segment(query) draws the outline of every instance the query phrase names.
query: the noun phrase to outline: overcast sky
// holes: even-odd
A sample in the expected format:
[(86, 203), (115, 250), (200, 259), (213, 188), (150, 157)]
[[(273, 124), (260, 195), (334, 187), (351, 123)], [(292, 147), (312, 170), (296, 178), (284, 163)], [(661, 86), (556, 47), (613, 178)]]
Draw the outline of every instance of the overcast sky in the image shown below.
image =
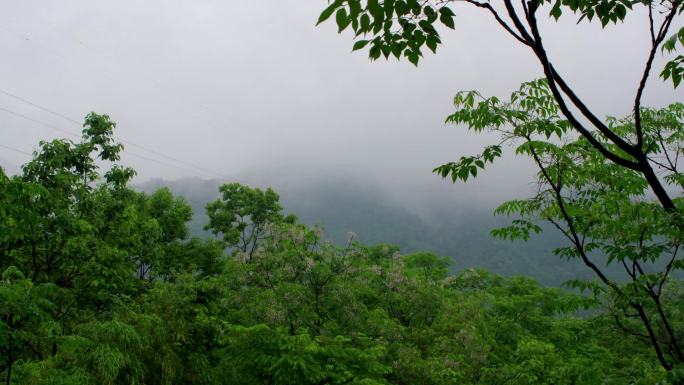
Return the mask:
[[(5, 94), (10, 94), (78, 121), (89, 111), (109, 114), (118, 124), (116, 136), (143, 148), (128, 144), (123, 162), (136, 168), (141, 180), (152, 177), (173, 178), (192, 175), (208, 178), (250, 175), (254, 180), (276, 180), (280, 183), (302, 183), (326, 175), (345, 175), (385, 186), (399, 195), (432, 192), (482, 199), (513, 197), (510, 193), (530, 188), (532, 169), (526, 161), (512, 156), (468, 186), (453, 187), (430, 173), (434, 166), (477, 151), (492, 139), (469, 134), (462, 128), (443, 125), (456, 91), (475, 88), (488, 95), (508, 96), (521, 82), (540, 76), (540, 69), (531, 52), (510, 38), (485, 13), (462, 6), (457, 8), (456, 31), (445, 31), (437, 56), (428, 54), (417, 69), (407, 62), (369, 62), (364, 51), (351, 53), (352, 39), (349, 34), (338, 35), (333, 22), (315, 28), (315, 22), (326, 0), (251, 1), (217, 0), (171, 1), (46, 1), (5, 1), (0, 18), (0, 144), (30, 153), (40, 139), (66, 136), (59, 129), (78, 132), (79, 126)], [(576, 16), (565, 17), (560, 23), (545, 23), (543, 30), (552, 60), (598, 115), (620, 115), (628, 113), (646, 55), (648, 36), (644, 15), (635, 15), (622, 24), (601, 31), (599, 25), (575, 24)], [(653, 76), (644, 100), (657, 107), (683, 97)], [(29, 157), (0, 147), (0, 165), (12, 171)], [(182, 160), (184, 164), (159, 156), (158, 152)], [(664, 63), (659, 59), (656, 74)]]

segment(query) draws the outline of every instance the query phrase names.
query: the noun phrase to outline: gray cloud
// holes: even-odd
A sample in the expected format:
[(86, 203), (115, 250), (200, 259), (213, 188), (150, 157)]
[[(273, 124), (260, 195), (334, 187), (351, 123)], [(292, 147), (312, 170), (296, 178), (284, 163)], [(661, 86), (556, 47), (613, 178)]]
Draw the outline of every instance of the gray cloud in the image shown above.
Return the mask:
[[(432, 167), (477, 150), (492, 138), (468, 134), (461, 128), (442, 124), (456, 90), (479, 89), (485, 94), (506, 96), (522, 82), (540, 76), (540, 70), (531, 53), (502, 32), (487, 15), (464, 6), (458, 13), (456, 31), (445, 31), (438, 55), (428, 55), (418, 68), (394, 61), (370, 63), (363, 53), (351, 53), (351, 35), (337, 35), (333, 23), (315, 28), (315, 20), (326, 1), (80, 1), (54, 2), (26, 0), (6, 4), (0, 19), (0, 46), (4, 54), (0, 66), (0, 88), (78, 120), (90, 110), (110, 114), (118, 124), (117, 136), (212, 171), (201, 171), (128, 145), (124, 161), (138, 169), (140, 178), (194, 175), (206, 177), (250, 175), (256, 178), (306, 182), (320, 175), (342, 174), (386, 186), (400, 199), (417, 194), (455, 195), (474, 200), (501, 199), (530, 189), (532, 171), (527, 160), (510, 157), (470, 185), (455, 188), (431, 174)], [(628, 112), (649, 43), (644, 15), (633, 15), (624, 23), (601, 31), (600, 25), (575, 24), (575, 16), (564, 17), (560, 23), (547, 22), (543, 27), (552, 58), (576, 89), (600, 115), (620, 115)], [(32, 150), (39, 139), (65, 136), (64, 134), (0, 110), (2, 143), (23, 150)], [(77, 133), (76, 125), (0, 93), (0, 107)], [(674, 91), (654, 77), (646, 95), (647, 104), (662, 105), (676, 99)], [(18, 165), (27, 157), (0, 149), (3, 159)], [(177, 165), (172, 168), (139, 156)]]

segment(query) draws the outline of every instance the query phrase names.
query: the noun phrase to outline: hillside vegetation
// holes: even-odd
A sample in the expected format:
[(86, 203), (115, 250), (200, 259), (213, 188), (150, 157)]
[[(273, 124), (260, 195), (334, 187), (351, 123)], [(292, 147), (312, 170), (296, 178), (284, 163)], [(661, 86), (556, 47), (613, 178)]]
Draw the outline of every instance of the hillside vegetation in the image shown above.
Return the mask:
[[(307, 225), (284, 210), (276, 192), (235, 183), (221, 185), (218, 197), (207, 206), (206, 230), (214, 237), (189, 237), (192, 206), (165, 187), (150, 193), (138, 192), (127, 186), (134, 170), (115, 165), (100, 174), (96, 158), (106, 163), (116, 162), (122, 147), (112, 140), (112, 124), (107, 116), (91, 114), (87, 118), (81, 143), (59, 140), (44, 143), (20, 175), (9, 177), (0, 171), (0, 373), (4, 384), (454, 384), (650, 384), (667, 378), (647, 342), (620, 331), (611, 314), (595, 297), (582, 297), (558, 288), (545, 288), (530, 277), (505, 277), (479, 269), (450, 269), (453, 259), (428, 252), (404, 252), (392, 244), (364, 245), (352, 237), (341, 244), (326, 241), (319, 228)], [(681, 310), (684, 292), (680, 281), (667, 286), (668, 303)], [(412, 218), (401, 212), (390, 218)], [(681, 332), (681, 318), (673, 325)], [(392, 210), (370, 212), (391, 215)]]
[[(524, 275), (532, 277), (546, 285), (559, 286), (565, 281), (579, 277), (590, 278), (590, 272), (578, 261), (563, 262), (553, 255), (553, 249), (564, 245), (564, 240), (555, 229), (549, 229), (542, 235), (533, 237), (527, 242), (514, 242), (493, 238), (489, 231), (507, 224), (509, 218), (493, 216), (493, 209), (479, 206), (471, 207), (467, 201), (438, 201), (432, 203), (441, 215), (419, 213), (411, 207), (387, 198), (381, 186), (361, 185), (348, 178), (324, 179), (305, 186), (273, 185), (280, 196), (284, 212), (295, 213), (301, 222), (310, 226), (317, 225), (323, 229), (323, 239), (330, 239), (338, 245), (345, 245), (350, 231), (364, 244), (390, 243), (399, 246), (403, 252), (427, 251), (451, 258), (450, 271), (455, 272), (468, 268), (481, 268), (505, 276)], [(193, 210), (193, 216), (189, 223), (190, 235), (204, 237), (212, 234), (203, 228), (208, 220), (205, 209), (206, 204), (219, 197), (219, 188), (225, 181), (188, 178), (173, 181), (157, 179), (138, 184), (133, 187), (150, 194), (160, 188), (168, 187), (173, 193), (184, 197)]]

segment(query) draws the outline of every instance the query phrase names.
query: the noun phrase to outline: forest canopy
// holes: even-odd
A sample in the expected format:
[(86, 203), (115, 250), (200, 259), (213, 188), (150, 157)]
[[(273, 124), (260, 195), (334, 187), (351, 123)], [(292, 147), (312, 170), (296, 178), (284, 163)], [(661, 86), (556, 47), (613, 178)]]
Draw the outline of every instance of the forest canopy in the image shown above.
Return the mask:
[[(483, 148), (479, 155), (466, 155), (435, 168), (434, 172), (455, 182), (469, 180), (500, 158), (503, 144), (513, 145), (516, 154), (530, 158), (537, 169), (537, 192), (533, 197), (505, 202), (495, 212), (514, 216), (510, 226), (492, 231), (496, 237), (527, 240), (534, 233), (543, 232), (539, 222), (549, 222), (567, 239), (568, 245), (553, 250), (560, 258), (579, 260), (594, 274), (596, 281), (576, 280), (569, 282), (571, 287), (590, 292), (608, 302), (617, 325), (626, 333), (648, 340), (661, 366), (676, 378), (684, 365), (683, 337), (676, 329), (682, 313), (668, 301), (665, 288), (672, 273), (684, 268), (679, 252), (684, 226), (681, 191), (684, 186), (679, 162), (684, 128), (684, 105), (676, 102), (660, 108), (649, 108), (644, 105), (644, 95), (658, 53), (671, 54), (684, 47), (684, 26), (676, 30), (676, 20), (684, 11), (682, 0), (649, 1), (542, 0), (502, 1), (333, 0), (320, 14), (319, 25), (333, 16), (339, 32), (352, 30), (355, 41), (353, 50), (368, 48), (369, 59), (405, 58), (417, 66), (426, 48), (435, 53), (442, 41), (438, 26), (455, 29), (454, 19), (461, 5), (480, 10), (492, 18), (508, 38), (533, 54), (542, 74), (541, 78), (523, 83), (509, 98), (485, 97), (475, 90), (458, 92), (454, 99), (455, 112), (445, 120), (479, 133), (490, 132), (498, 136), (498, 141)], [(574, 14), (578, 24), (597, 22), (603, 27), (628, 21), (628, 15), (641, 18), (649, 28), (642, 29), (649, 39), (643, 50), (646, 58), (636, 85), (629, 116), (601, 118), (576, 90), (551, 56), (539, 18), (547, 17), (556, 22), (564, 15)], [(684, 56), (667, 57), (659, 76), (677, 89), (684, 72)], [(612, 280), (605, 269), (612, 264), (624, 267), (625, 281)], [(602, 257), (608, 260), (601, 266)]]
[[(19, 148), (40, 138), (27, 129), (0, 147), (31, 158), (11, 172), (0, 166), (0, 385), (379, 384), (684, 384), (684, 173), (684, 103), (660, 91), (677, 92), (684, 76), (683, 0), (329, 0), (320, 3), (317, 25), (329, 21), (335, 31), (351, 36), (351, 51), (366, 51), (369, 60), (403, 58), (417, 68), (426, 52), (437, 53), (447, 30), (458, 30), (461, 14), (479, 27), (485, 19), (535, 64), (518, 70), (506, 44), (495, 45), (481, 29), (454, 40), (489, 56), (471, 62), (476, 71), (462, 72), (457, 55), (412, 79), (392, 69), (360, 74), (328, 53), (329, 42), (301, 49), (291, 42), (306, 35), (292, 22), (297, 16), (312, 17), (300, 6), (253, 3), (162, 6), (121, 7), (125, 24), (111, 6), (53, 6), (15, 5), (21, 31), (8, 20), (1, 23), (13, 75), (2, 88), (2, 114), (20, 130), (36, 125), (77, 138), (40, 141), (32, 154)], [(383, 217), (375, 223), (406, 222), (380, 230), (370, 242), (350, 230), (346, 239), (332, 238), (304, 212), (290, 208), (278, 188), (236, 182), (238, 168), (251, 175), (269, 172), (293, 185), (333, 175), (331, 169), (344, 162), (342, 174), (355, 172), (427, 192), (425, 181), (410, 173), (429, 158), (435, 181), (469, 182), (513, 155), (527, 163), (527, 169), (507, 170), (527, 173), (527, 195), (506, 198), (494, 211), (501, 225), (491, 230), (493, 240), (470, 237), (482, 226), (463, 217), (464, 231), (446, 224), (438, 231), (412, 226), (421, 208), (393, 213), (389, 205), (357, 205), (366, 217)], [(197, 201), (162, 184), (152, 189), (133, 185), (137, 172), (122, 160), (129, 154), (162, 166), (222, 178), (211, 188), (213, 200)], [(443, 87), (467, 88), (473, 78), (482, 91), (467, 89), (456, 92), (445, 123), (485, 137), (478, 150), (461, 146), (455, 158), (451, 151), (461, 135), (448, 140), (408, 126), (425, 124)], [(71, 114), (85, 104), (105, 107), (136, 132), (135, 141), (115, 140), (116, 125), (110, 116), (91, 112), (82, 121)], [(520, 257), (499, 244), (535, 240), (543, 251)], [(434, 200), (421, 213), (443, 223), (451, 206)], [(564, 36), (551, 32), (558, 20), (570, 18), (582, 29), (561, 26)], [(376, 203), (391, 200), (390, 194), (373, 198), (366, 187), (355, 192)], [(604, 31), (617, 24), (632, 25), (604, 41)], [(504, 185), (500, 180), (495, 189), (477, 191), (465, 207)], [(583, 50), (577, 42), (582, 34), (599, 43)], [(203, 146), (185, 140), (202, 133), (209, 137)], [(469, 239), (483, 254), (473, 255), (461, 239)], [(615, 63), (598, 63), (616, 53), (627, 54)], [(147, 155), (125, 152), (122, 143), (136, 147)], [(330, 212), (343, 211), (330, 194)], [(652, 94), (649, 85), (659, 77), (661, 88)], [(163, 135), (139, 129), (146, 126), (165, 130)], [(80, 131), (72, 132), (52, 123), (57, 120)], [(50, 70), (61, 76), (46, 82)], [(351, 209), (339, 217), (356, 218)], [(51, 52), (49, 60), (33, 51)]]
[[(207, 205), (210, 219), (207, 228), (217, 234), (216, 238), (190, 238), (186, 227), (192, 212), (186, 201), (164, 188), (149, 194), (134, 191), (128, 184), (135, 171), (116, 164), (123, 147), (113, 140), (114, 123), (105, 115), (90, 114), (86, 119), (81, 141), (57, 140), (42, 143), (21, 175), (8, 176), (0, 172), (0, 270), (0, 372), (4, 384), (498, 384), (648, 384), (674, 377), (661, 367), (647, 341), (624, 333), (614, 322), (613, 313), (599, 297), (583, 296), (558, 288), (546, 288), (526, 277), (505, 278), (474, 268), (448, 274), (450, 259), (426, 252), (405, 254), (391, 244), (363, 245), (353, 239), (341, 247), (322, 238), (320, 229), (300, 224), (294, 215), (283, 212), (277, 192), (236, 184), (222, 186), (220, 199)], [(684, 288), (678, 280), (662, 287), (670, 305), (683, 308)], [(681, 334), (681, 316), (672, 326)]]

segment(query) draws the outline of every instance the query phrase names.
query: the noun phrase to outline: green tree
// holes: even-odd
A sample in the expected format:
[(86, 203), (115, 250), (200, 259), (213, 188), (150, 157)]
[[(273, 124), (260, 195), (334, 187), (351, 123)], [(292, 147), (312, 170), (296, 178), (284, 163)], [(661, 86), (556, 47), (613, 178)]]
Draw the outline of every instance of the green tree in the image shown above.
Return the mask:
[(2, 245), (4, 258), (0, 262), (2, 269), (14, 264), (36, 284), (48, 283), (56, 286), (48, 298), (54, 303), (53, 315), (56, 320), (73, 317), (85, 310), (104, 309), (120, 295), (131, 288), (128, 280), (133, 262), (126, 247), (132, 243), (131, 238), (137, 236), (125, 222), (134, 213), (116, 200), (126, 193), (125, 184), (134, 174), (133, 170), (115, 165), (100, 178), (97, 159), (107, 162), (116, 162), (122, 147), (112, 139), (115, 124), (105, 115), (90, 114), (86, 117), (81, 142), (77, 143), (66, 140), (43, 142), (31, 161), (23, 167), (23, 174), (2, 181), (3, 199), (2, 204), (6, 219)]
[(270, 188), (263, 190), (236, 183), (222, 185), (219, 189), (222, 197), (208, 204), (206, 208), (209, 219), (209, 223), (205, 226), (205, 230), (210, 230), (216, 235), (221, 235), (224, 241), (238, 252), (242, 252), (247, 260), (251, 259), (258, 246), (265, 238), (267, 225), (285, 221), (291, 223), (295, 220), (294, 216), (283, 216), (278, 194)]
[[(475, 131), (489, 130), (500, 134), (501, 143), (486, 149), (482, 154), (462, 157), (459, 161), (446, 164), (436, 169), (439, 174), (454, 180), (467, 180), (495, 158), (491, 153), (499, 154), (501, 144), (514, 143), (516, 152), (531, 157), (538, 167), (538, 193), (532, 198), (506, 202), (495, 211), (500, 214), (517, 216), (510, 226), (492, 231), (495, 236), (511, 239), (528, 239), (531, 233), (541, 232), (539, 221), (548, 221), (568, 239), (569, 246), (555, 250), (556, 254), (565, 259), (579, 259), (594, 273), (599, 282), (571, 281), (571, 286), (592, 291), (596, 296), (605, 294), (613, 308), (616, 322), (628, 334), (644, 339), (650, 343), (663, 367), (670, 370), (684, 363), (682, 332), (673, 326), (673, 316), (677, 317), (676, 302), (669, 304), (663, 301), (673, 273), (684, 268), (684, 264), (678, 252), (681, 244), (681, 232), (669, 210), (648, 199), (648, 183), (639, 173), (611, 162), (583, 137), (568, 138), (566, 134), (571, 127), (568, 121), (560, 117), (560, 110), (544, 80), (524, 84), (508, 101), (482, 97), (476, 92), (459, 93), (455, 100), (457, 111), (448, 118), (449, 122), (467, 125)], [(684, 126), (684, 105), (677, 103), (660, 110), (642, 109), (644, 135), (651, 150), (649, 154), (656, 162), (662, 155), (666, 162), (676, 163)], [(632, 116), (622, 119), (609, 118), (608, 123), (613, 131), (628, 137), (635, 120)], [(664, 181), (681, 189), (679, 173), (674, 169), (663, 175)], [(605, 265), (617, 264), (623, 268), (623, 277), (612, 277), (606, 272)], [(608, 148), (618, 150), (597, 131), (594, 135)], [(681, 210), (681, 198), (675, 198), (674, 203)], [(625, 321), (624, 317), (638, 320), (637, 324)], [(669, 151), (673, 148), (677, 149), (671, 158)]]
[[(642, 99), (658, 50), (673, 52), (684, 44), (684, 27), (670, 36), (670, 27), (684, 10), (684, 3), (678, 0), (659, 2), (554, 1), (528, 0), (519, 5), (507, 0), (500, 6), (489, 1), (335, 0), (320, 14), (319, 24), (334, 15), (340, 32), (350, 27), (358, 39), (353, 50), (369, 47), (370, 59), (404, 56), (416, 66), (425, 46), (434, 52), (441, 41), (437, 23), (453, 29), (456, 3), (477, 7), (490, 14), (504, 30), (518, 42), (532, 50), (543, 70), (544, 80), (526, 83), (505, 102), (495, 97), (483, 98), (475, 91), (458, 93), (454, 100), (457, 111), (446, 120), (451, 123), (463, 124), (476, 131), (490, 130), (501, 134), (501, 141), (485, 148), (479, 155), (465, 157), (434, 169), (442, 177), (465, 181), (502, 155), (502, 144), (517, 140), (517, 153), (530, 156), (539, 168), (540, 191), (533, 199), (510, 202), (501, 206), (497, 212), (522, 216), (506, 228), (493, 232), (501, 237), (528, 239), (531, 232), (540, 232), (541, 228), (533, 219), (548, 220), (568, 238), (572, 246), (555, 251), (565, 258), (578, 258), (597, 275), (600, 284), (574, 282), (575, 286), (593, 289), (594, 293), (604, 292), (617, 310), (616, 321), (627, 333), (646, 339), (654, 350), (662, 367), (669, 371), (684, 365), (681, 335), (673, 326), (672, 316), (678, 313), (662, 301), (672, 272), (683, 267), (678, 254), (683, 226), (681, 199), (675, 195), (682, 187), (677, 160), (681, 151), (681, 137), (684, 132), (681, 103), (657, 110), (642, 107)], [(651, 43), (642, 75), (637, 85), (631, 115), (623, 119), (600, 119), (575, 92), (552, 63), (540, 32), (538, 18), (544, 8), (554, 20), (569, 11), (580, 15), (580, 22), (597, 20), (604, 26), (622, 21), (638, 7), (644, 7)], [(684, 72), (684, 61), (680, 55), (667, 63), (660, 76), (678, 86)], [(609, 277), (596, 259), (602, 256), (606, 255), (608, 263), (620, 263), (624, 268), (626, 283)], [(640, 331), (621, 322), (620, 317), (637, 318)], [(655, 195), (657, 203), (648, 201), (648, 189)]]
[(33, 355), (30, 349), (38, 349), (47, 341), (53, 340), (59, 333), (59, 326), (54, 321), (51, 314), (53, 305), (45, 296), (51, 288), (47, 285), (34, 285), (17, 267), (10, 267), (3, 272), (0, 282), (0, 331), (0, 357), (3, 357), (0, 366), (0, 372), (5, 374), (3, 380), (6, 385), (13, 384), (13, 369), (16, 362), (29, 358)]
[[(155, 308), (141, 305), (151, 298), (162, 304), (162, 296), (156, 296), (155, 282), (182, 282), (184, 276), (203, 278), (214, 277), (224, 270), (224, 242), (213, 240), (187, 239), (187, 222), (193, 213), (184, 199), (173, 197), (169, 190), (163, 189), (149, 196), (132, 190), (126, 185), (134, 174), (133, 170), (115, 164), (102, 174), (98, 167), (118, 160), (122, 147), (113, 140), (114, 123), (106, 115), (87, 115), (81, 141), (58, 140), (42, 142), (33, 159), (24, 166), (22, 175), (7, 177), (0, 169), (0, 267), (5, 272), (0, 283), (0, 370), (7, 383), (57, 384), (132, 383), (153, 378), (150, 374), (154, 366), (144, 366), (152, 352), (146, 350), (161, 329), (169, 333), (181, 331), (162, 326), (173, 319)], [(152, 329), (150, 319), (158, 320)], [(197, 319), (185, 319), (193, 325)]]
[[(537, 384), (650, 384), (665, 380), (667, 372), (659, 363), (654, 349), (637, 338), (623, 338), (615, 323), (635, 335), (643, 325), (620, 311), (632, 312), (643, 306), (666, 361), (674, 361), (675, 348), (667, 333), (682, 335), (683, 282), (666, 278), (673, 272), (637, 268), (639, 280), (613, 281), (622, 292), (642, 293), (618, 296), (610, 285), (577, 284), (610, 294), (610, 307), (577, 318), (577, 311), (597, 303), (595, 297), (583, 297), (558, 289), (548, 289), (525, 277), (505, 279), (480, 270), (467, 270), (456, 276), (447, 276), (447, 259), (425, 252), (402, 255), (395, 245), (364, 246), (352, 239), (344, 248), (323, 240), (321, 229), (300, 224), (276, 210), (258, 222), (260, 235), (250, 258), (242, 250), (227, 256), (223, 240), (186, 238), (187, 204), (163, 189), (149, 196), (126, 187), (132, 171), (113, 166), (110, 178), (101, 179), (96, 169), (85, 178), (78, 172), (93, 162), (99, 151), (90, 151), (73, 168), (68, 161), (91, 140), (80, 142), (54, 141), (44, 145), (26, 169), (38, 170), (38, 179), (0, 174), (0, 252), (4, 273), (0, 282), (0, 377), (5, 384), (39, 385), (140, 384), (160, 385), (244, 383), (253, 384)], [(626, 213), (608, 207), (607, 216), (637, 213), (645, 242), (638, 248), (630, 247), (637, 229), (629, 227), (612, 238), (605, 236), (616, 229), (598, 213), (597, 228), (586, 237), (628, 264), (671, 250), (673, 235), (663, 231), (660, 205), (633, 199), (646, 185), (638, 176), (622, 190), (613, 188), (626, 170), (607, 162), (582, 143), (562, 142), (575, 147), (582, 160), (567, 167), (569, 187), (587, 177), (598, 191), (582, 190), (591, 197), (579, 202), (571, 195), (560, 203), (539, 199), (542, 215), (530, 209), (510, 228), (498, 230), (500, 236), (525, 238), (540, 216), (554, 221), (562, 203), (582, 221), (590, 199), (601, 205), (609, 194)], [(553, 143), (531, 144), (509, 133), (510, 140), (521, 140), (520, 148), (548, 149)], [(542, 164), (559, 172), (557, 156), (541, 156)], [(502, 213), (526, 206), (515, 202), (502, 206)], [(660, 308), (648, 290), (663, 282), (656, 290)], [(261, 205), (258, 193), (255, 202), (242, 201), (244, 206)], [(274, 192), (269, 207), (279, 206)], [(246, 233), (252, 230), (251, 217), (247, 217)], [(64, 243), (63, 248), (53, 246), (56, 238)], [(458, 174), (461, 164), (448, 165)]]
[(235, 327), (229, 329), (226, 339), (227, 353), (232, 359), (223, 363), (220, 370), (228, 377), (230, 383), (241, 384), (273, 384), (284, 385), (307, 384), (336, 384), (377, 385), (386, 383), (382, 376), (389, 370), (382, 362), (384, 351), (383, 346), (364, 337), (348, 338), (340, 336), (334, 338), (312, 337), (305, 333), (290, 335), (286, 329), (272, 329), (264, 325), (257, 325), (249, 328)]
[(156, 219), (160, 226), (162, 231), (162, 236), (161, 241), (164, 243), (169, 243), (177, 239), (182, 240), (188, 236), (188, 229), (186, 223), (192, 219), (192, 209), (183, 197), (174, 197), (169, 188), (161, 188), (153, 193), (149, 198), (147, 202), (147, 209), (152, 217)]
[[(132, 235), (136, 237), (133, 241), (135, 246), (135, 258), (138, 269), (138, 278), (150, 280), (168, 275), (169, 270), (177, 268), (181, 265), (187, 265), (188, 261), (181, 261), (182, 256), (181, 249), (185, 247), (194, 247), (198, 243), (195, 239), (190, 246), (186, 241), (188, 233), (187, 223), (192, 217), (192, 209), (183, 197), (174, 197), (168, 188), (161, 188), (149, 196), (143, 193), (135, 193), (129, 190), (128, 194), (132, 196), (134, 203), (130, 206), (131, 216), (126, 223), (132, 230)], [(118, 202), (126, 202), (122, 198)], [(123, 224), (117, 224), (121, 229)]]
[[(675, 211), (675, 206), (670, 195), (658, 177), (649, 156), (651, 152), (646, 143), (641, 112), (643, 91), (651, 74), (654, 59), (660, 49), (672, 52), (684, 44), (684, 27), (670, 36), (670, 29), (674, 21), (684, 8), (684, 3), (679, 0), (634, 2), (622, 1), (609, 2), (596, 0), (562, 1), (526, 0), (519, 5), (510, 0), (506, 0), (500, 5), (487, 1), (468, 0), (464, 1), (372, 0), (333, 0), (320, 16), (318, 22), (322, 22), (334, 15), (340, 31), (350, 28), (359, 39), (354, 45), (354, 50), (370, 47), (368, 52), (371, 59), (394, 56), (398, 59), (402, 57), (417, 65), (425, 47), (435, 52), (441, 39), (437, 28), (439, 24), (455, 29), (454, 18), (458, 4), (479, 8), (491, 15), (507, 34), (532, 51), (540, 64), (553, 98), (572, 129), (583, 137), (603, 156), (621, 166), (637, 172), (645, 179), (662, 206), (671, 211)], [(639, 6), (646, 9), (642, 14), (648, 21), (651, 45), (646, 53), (647, 59), (637, 89), (632, 108), (634, 120), (630, 131), (633, 137), (628, 138), (614, 130), (595, 114), (577, 94), (553, 64), (541, 35), (538, 19), (543, 11), (548, 11), (550, 16), (557, 20), (565, 11), (580, 15), (579, 21), (599, 21), (604, 28), (610, 23), (624, 22), (628, 13), (633, 13)], [(675, 87), (679, 84), (684, 73), (684, 57), (680, 55), (667, 63), (661, 74), (663, 78), (672, 80)], [(606, 140), (600, 141), (599, 134)]]
[(448, 274), (448, 267), (450, 263), (450, 257), (440, 257), (428, 252), (418, 252), (404, 256), (403, 259), (408, 269), (415, 271), (427, 281), (431, 280), (436, 281), (442, 280), (446, 278)]

